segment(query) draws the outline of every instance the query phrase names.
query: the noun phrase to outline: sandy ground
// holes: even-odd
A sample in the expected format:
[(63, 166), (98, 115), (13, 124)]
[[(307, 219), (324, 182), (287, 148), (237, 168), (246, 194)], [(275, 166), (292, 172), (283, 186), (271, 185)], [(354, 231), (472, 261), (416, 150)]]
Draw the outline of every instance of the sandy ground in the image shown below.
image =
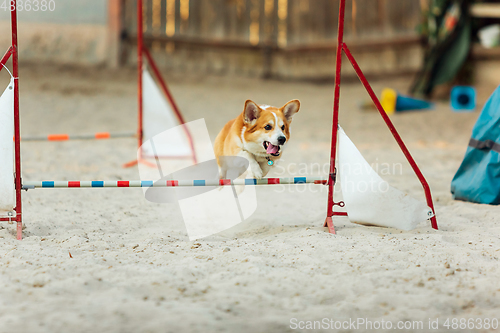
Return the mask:
[[(69, 190), (35, 190), (23, 193), (25, 228), (23, 242), (15, 241), (15, 227), (6, 223), (0, 224), (0, 332), (288, 332), (315, 320), (355, 321), (362, 317), (377, 323), (390, 321), (393, 331), (401, 320), (415, 332), (429, 331), (429, 321), (439, 320), (439, 331), (488, 331), (442, 325), (450, 318), (480, 320), (499, 319), (500, 294), (499, 250), (500, 220), (498, 207), (453, 201), (449, 192), (450, 182), (461, 161), (478, 112), (470, 114), (451, 113), (447, 104), (438, 104), (434, 111), (399, 114), (392, 118), (429, 182), (434, 196), (440, 230), (435, 232), (426, 222), (410, 232), (384, 228), (359, 226), (341, 218), (335, 219), (338, 235), (331, 235), (322, 227), (326, 208), (326, 187), (289, 187), (285, 192), (272, 188), (258, 188), (258, 210), (249, 220), (232, 229), (200, 241), (189, 241), (179, 208), (176, 204), (154, 204), (146, 201), (140, 189)], [(300, 98), (303, 107), (293, 123), (293, 137), (280, 165), (291, 177), (307, 170), (308, 175), (326, 175), (318, 169), (328, 162), (333, 85), (323, 85), (210, 77), (174, 77), (169, 78), (172, 90), (188, 121), (204, 117), (213, 140), (223, 124), (241, 112), (244, 100), (250, 98), (260, 103), (280, 105), (291, 99)], [(117, 132), (136, 130), (135, 71), (80, 70), (51, 67), (23, 67), (21, 74), (22, 134)], [(24, 180), (46, 180), (139, 179), (137, 168), (123, 169), (120, 165), (135, 158), (137, 143), (129, 138), (96, 142), (26, 143), (22, 146)], [(368, 97), (358, 83), (342, 85), (341, 124), (370, 163), (403, 163), (403, 171), (384, 177), (394, 186), (418, 198), (423, 198), (420, 186), (379, 116), (373, 112), (362, 111), (357, 105)], [(410, 81), (402, 79), (374, 83), (376, 92), (387, 86), (405, 91)], [(367, 325), (343, 326), (345, 332), (367, 331)], [(7, 84), (7, 78), (2, 71), (2, 80)]]

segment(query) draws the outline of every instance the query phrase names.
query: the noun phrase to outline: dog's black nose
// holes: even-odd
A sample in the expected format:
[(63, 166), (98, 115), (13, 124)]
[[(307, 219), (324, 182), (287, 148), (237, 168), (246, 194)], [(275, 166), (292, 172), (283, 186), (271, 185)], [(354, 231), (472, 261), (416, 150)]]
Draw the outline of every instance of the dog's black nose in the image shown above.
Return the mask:
[(286, 141), (286, 137), (282, 136), (281, 135), (278, 139), (278, 143), (279, 145), (283, 145)]

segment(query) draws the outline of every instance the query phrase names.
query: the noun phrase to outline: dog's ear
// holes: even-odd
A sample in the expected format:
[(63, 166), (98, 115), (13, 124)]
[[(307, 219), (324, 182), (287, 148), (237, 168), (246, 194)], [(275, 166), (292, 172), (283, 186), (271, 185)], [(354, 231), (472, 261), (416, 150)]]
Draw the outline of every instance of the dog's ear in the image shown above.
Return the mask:
[(258, 106), (257, 104), (250, 100), (245, 101), (244, 118), (245, 123), (249, 124), (253, 124), (258, 117), (260, 116), (261, 110)]
[(292, 119), (293, 115), (299, 111), (300, 107), (300, 101), (298, 100), (291, 100), (282, 107), (281, 109), (287, 120), (288, 121), (290, 122)]

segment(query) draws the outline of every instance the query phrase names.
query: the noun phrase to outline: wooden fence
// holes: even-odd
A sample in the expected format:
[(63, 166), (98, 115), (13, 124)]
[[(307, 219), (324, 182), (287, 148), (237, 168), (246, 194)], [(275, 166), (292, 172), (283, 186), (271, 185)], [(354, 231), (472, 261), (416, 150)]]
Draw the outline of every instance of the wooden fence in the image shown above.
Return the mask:
[[(144, 0), (144, 30), (146, 42), (154, 46), (156, 50), (164, 49), (169, 54), (182, 47), (200, 50), (231, 50), (235, 52), (258, 52), (261, 60), (256, 62), (262, 67), (260, 74), (267, 76), (276, 74), (276, 57), (292, 54), (292, 58), (309, 53), (334, 52), (336, 46), (339, 0)], [(346, 6), (346, 41), (354, 48), (384, 48), (418, 44), (417, 26), (420, 20), (420, 0), (349, 0)], [(123, 20), (127, 35), (132, 44), (135, 37), (136, 25), (136, 1), (126, 0), (124, 6)]]

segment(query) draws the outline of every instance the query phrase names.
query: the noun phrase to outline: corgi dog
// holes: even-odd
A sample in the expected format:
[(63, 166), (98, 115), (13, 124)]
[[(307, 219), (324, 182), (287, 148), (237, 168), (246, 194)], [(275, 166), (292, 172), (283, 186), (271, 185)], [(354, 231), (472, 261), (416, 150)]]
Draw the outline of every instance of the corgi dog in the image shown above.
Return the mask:
[(223, 156), (235, 156), (244, 157), (249, 163), (247, 171), (242, 174), (241, 178), (253, 178), (260, 179), (268, 174), (275, 162), (281, 158), (283, 150), (290, 137), (290, 127), (293, 116), (300, 110), (300, 102), (297, 100), (290, 101), (280, 108), (273, 107), (268, 105), (258, 105), (250, 100), (246, 100), (243, 112), (236, 118), (230, 121), (225, 125), (216, 138), (214, 145), (214, 150), (219, 168), (219, 178), (226, 179), (229, 167), (231, 166), (225, 165)]

